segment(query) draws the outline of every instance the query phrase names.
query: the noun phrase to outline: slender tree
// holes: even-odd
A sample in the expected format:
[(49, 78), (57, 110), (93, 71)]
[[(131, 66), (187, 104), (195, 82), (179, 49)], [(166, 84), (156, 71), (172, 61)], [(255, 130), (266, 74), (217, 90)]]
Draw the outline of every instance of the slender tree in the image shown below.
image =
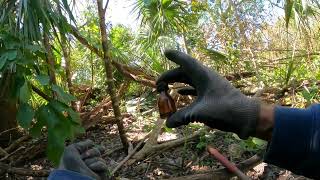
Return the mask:
[(106, 75), (107, 83), (106, 81), (107, 87), (107, 91), (111, 97), (112, 105), (115, 117), (117, 121), (118, 130), (119, 132), (122, 143), (126, 150), (127, 148), (128, 150), (128, 143), (121, 115), (120, 107), (120, 102), (116, 94), (112, 71), (112, 64), (109, 50), (107, 34), (105, 22), (105, 14), (108, 2), (103, 9), (103, 4), (102, 0), (97, 0), (98, 13), (99, 17), (99, 21), (101, 37), (101, 41), (103, 53), (103, 57), (102, 59), (104, 64)]

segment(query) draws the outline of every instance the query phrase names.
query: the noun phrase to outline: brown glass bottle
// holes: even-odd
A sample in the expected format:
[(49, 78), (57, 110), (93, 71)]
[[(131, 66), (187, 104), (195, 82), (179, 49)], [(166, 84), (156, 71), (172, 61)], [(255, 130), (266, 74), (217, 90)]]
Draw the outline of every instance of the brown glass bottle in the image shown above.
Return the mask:
[(160, 119), (161, 117), (163, 119), (168, 117), (171, 115), (175, 112), (176, 112), (176, 108), (175, 103), (171, 96), (169, 95), (167, 91), (168, 89), (168, 85), (165, 83), (160, 82), (157, 87), (157, 90), (160, 94), (158, 98), (158, 106), (160, 115)]

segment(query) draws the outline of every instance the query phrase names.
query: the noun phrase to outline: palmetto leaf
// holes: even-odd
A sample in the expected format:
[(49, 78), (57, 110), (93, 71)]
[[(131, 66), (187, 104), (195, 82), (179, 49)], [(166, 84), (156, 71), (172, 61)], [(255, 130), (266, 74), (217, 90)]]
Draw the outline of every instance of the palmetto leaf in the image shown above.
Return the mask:
[(286, 0), (285, 7), (285, 19), (287, 29), (288, 27), (288, 26), (290, 19), (292, 15), (292, 11), (294, 3), (295, 0)]
[[(27, 40), (36, 41), (41, 40), (42, 34), (44, 32), (50, 34), (50, 30), (57, 28), (62, 31), (68, 28), (65, 18), (60, 16), (57, 10), (58, 5), (64, 12), (65, 15), (66, 13), (71, 21), (75, 20), (73, 16), (66, 0), (59, 1), (57, 0), (52, 1), (48, 0), (18, 0), (16, 1), (2, 1), (0, 4), (0, 24), (9, 24), (11, 25), (10, 29), (17, 31), (15, 33), (19, 34)], [(16, 19), (16, 23), (10, 23), (11, 19)]]
[(168, 35), (168, 33), (173, 33), (177, 32), (182, 31), (186, 23), (185, 17), (188, 11), (187, 5), (184, 1), (172, 0), (138, 0), (133, 7), (133, 11), (138, 13), (138, 18), (141, 18), (141, 24), (149, 30), (148, 41), (153, 44), (160, 36), (164, 35)]

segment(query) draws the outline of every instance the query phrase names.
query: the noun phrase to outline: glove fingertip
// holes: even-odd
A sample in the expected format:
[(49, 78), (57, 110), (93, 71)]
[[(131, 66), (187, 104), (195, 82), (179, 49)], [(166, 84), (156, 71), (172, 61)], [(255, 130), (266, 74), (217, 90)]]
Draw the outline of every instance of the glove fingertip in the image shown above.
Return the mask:
[(177, 112), (175, 113), (169, 117), (166, 121), (166, 126), (169, 128), (174, 128), (179, 127), (179, 126), (188, 124), (189, 123), (185, 121), (181, 116), (179, 112)]
[(99, 162), (96, 162), (92, 164), (88, 165), (91, 170), (96, 171), (101, 171), (99, 172), (103, 171), (107, 171), (108, 169), (107, 164), (106, 166), (105, 162), (97, 161)]
[(181, 95), (189, 95), (196, 96), (197, 94), (196, 90), (192, 87), (183, 87), (185, 88), (178, 89), (178, 93)]
[(90, 148), (94, 145), (94, 143), (91, 139), (87, 139), (87, 140), (76, 143), (75, 146), (80, 153), (82, 153)]
[(166, 122), (166, 126), (169, 128), (175, 128), (176, 127), (174, 122), (170, 121), (167, 119)]
[(179, 52), (179, 51), (172, 49), (165, 49), (164, 53), (166, 57), (175, 56), (177, 52), (178, 54)]

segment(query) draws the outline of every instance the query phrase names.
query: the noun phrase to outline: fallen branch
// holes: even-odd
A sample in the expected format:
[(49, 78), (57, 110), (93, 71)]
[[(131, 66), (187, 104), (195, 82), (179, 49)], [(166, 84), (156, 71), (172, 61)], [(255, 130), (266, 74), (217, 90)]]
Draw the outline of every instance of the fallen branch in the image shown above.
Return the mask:
[(31, 138), (31, 137), (30, 135), (27, 135), (23, 136), (15, 141), (9, 146), (6, 148), (5, 147), (5, 151), (10, 152), (18, 146), (21, 145), (22, 142)]
[[(231, 173), (225, 168), (220, 168), (222, 169), (219, 169), (211, 171), (204, 173), (191, 175), (172, 178), (169, 180), (211, 180), (213, 179), (218, 180), (222, 179), (221, 180), (229, 179), (235, 176), (235, 175)], [(241, 171), (245, 172), (251, 169), (257, 165), (262, 162), (262, 158), (260, 156), (256, 155), (255, 155), (250, 158), (241, 162), (240, 163), (236, 165)]]
[(24, 149), (26, 148), (24, 146), (20, 146), (19, 148), (9, 154), (4, 157), (0, 159), (0, 161), (4, 161), (10, 157), (11, 156)]
[(12, 131), (19, 129), (17, 128), (19, 127), (13, 127), (15, 128), (12, 128), (5, 130), (0, 133), (0, 137), (1, 136), (6, 133)]
[[(121, 64), (113, 60), (112, 61), (112, 65), (121, 73), (126, 77), (137, 82), (151, 87), (155, 87), (155, 78), (150, 75), (146, 74), (142, 69), (136, 67), (132, 67), (127, 65)], [(89, 49), (98, 56), (102, 58), (103, 58), (103, 54), (102, 53), (98, 48), (91, 45), (87, 39), (81, 35), (77, 28), (71, 25), (71, 34), (82, 44)]]
[(199, 131), (195, 132), (193, 135), (186, 137), (170, 141), (160, 144), (158, 144), (157, 140), (162, 128), (163, 122), (164, 124), (164, 119), (158, 119), (155, 124), (155, 128), (150, 132), (150, 137), (145, 144), (142, 149), (133, 156), (133, 158), (127, 163), (130, 165), (136, 162), (137, 161), (143, 160), (146, 157), (152, 154), (157, 153), (164, 150), (179, 146), (187, 141), (189, 141), (198, 137), (200, 137), (199, 136), (201, 132)]
[[(85, 124), (83, 124), (83, 126), (86, 130), (98, 123), (100, 122), (104, 124), (114, 124), (118, 121), (117, 120), (114, 116), (102, 116), (100, 117), (96, 120), (91, 121)], [(124, 113), (123, 115), (122, 113), (122, 118), (126, 118), (132, 116), (132, 115), (128, 113)]]
[[(107, 97), (101, 102), (92, 110), (89, 112), (81, 115), (82, 123), (82, 124), (85, 128), (89, 128), (91, 126), (95, 124), (102, 118), (105, 113), (107, 109), (111, 108), (111, 101), (110, 97)], [(118, 97), (120, 98), (124, 95), (130, 84), (129, 82), (126, 82), (121, 85), (119, 90), (117, 94)]]
[(128, 65), (121, 64), (115, 61), (112, 62), (112, 63), (114, 67), (116, 67), (118, 71), (124, 75), (126, 77), (132, 80), (142, 84), (143, 85), (148, 86), (153, 88), (157, 87), (156, 86), (155, 80), (156, 78), (152, 76), (147, 74), (140, 69), (139, 68), (135, 68), (127, 66)]
[(16, 160), (11, 162), (13, 163), (10, 165), (16, 166), (26, 162), (32, 161), (31, 160), (45, 151), (47, 144), (46, 137), (42, 137), (44, 138), (39, 138), (37, 141), (32, 144), (28, 146), (26, 145), (27, 148), (22, 151), (22, 152), (18, 154), (14, 154), (14, 156), (12, 156), (12, 159)]
[(111, 176), (113, 176), (117, 170), (121, 168), (136, 152), (141, 146), (149, 136), (149, 134), (145, 136), (136, 146), (132, 151), (130, 151), (128, 155), (113, 169), (111, 173)]
[(90, 94), (90, 92), (91, 94), (93, 90), (94, 89), (90, 88), (86, 91), (86, 93), (83, 99), (80, 100), (80, 106), (79, 104), (78, 112), (81, 112), (83, 106), (87, 101)]
[(14, 174), (24, 176), (42, 177), (47, 177), (49, 175), (50, 171), (48, 170), (33, 170), (22, 168), (18, 168), (9, 166), (8, 164), (2, 163), (0, 161), (0, 168), (4, 174), (5, 173)]
[(7, 156), (8, 154), (4, 149), (0, 147), (0, 155), (3, 156)]

